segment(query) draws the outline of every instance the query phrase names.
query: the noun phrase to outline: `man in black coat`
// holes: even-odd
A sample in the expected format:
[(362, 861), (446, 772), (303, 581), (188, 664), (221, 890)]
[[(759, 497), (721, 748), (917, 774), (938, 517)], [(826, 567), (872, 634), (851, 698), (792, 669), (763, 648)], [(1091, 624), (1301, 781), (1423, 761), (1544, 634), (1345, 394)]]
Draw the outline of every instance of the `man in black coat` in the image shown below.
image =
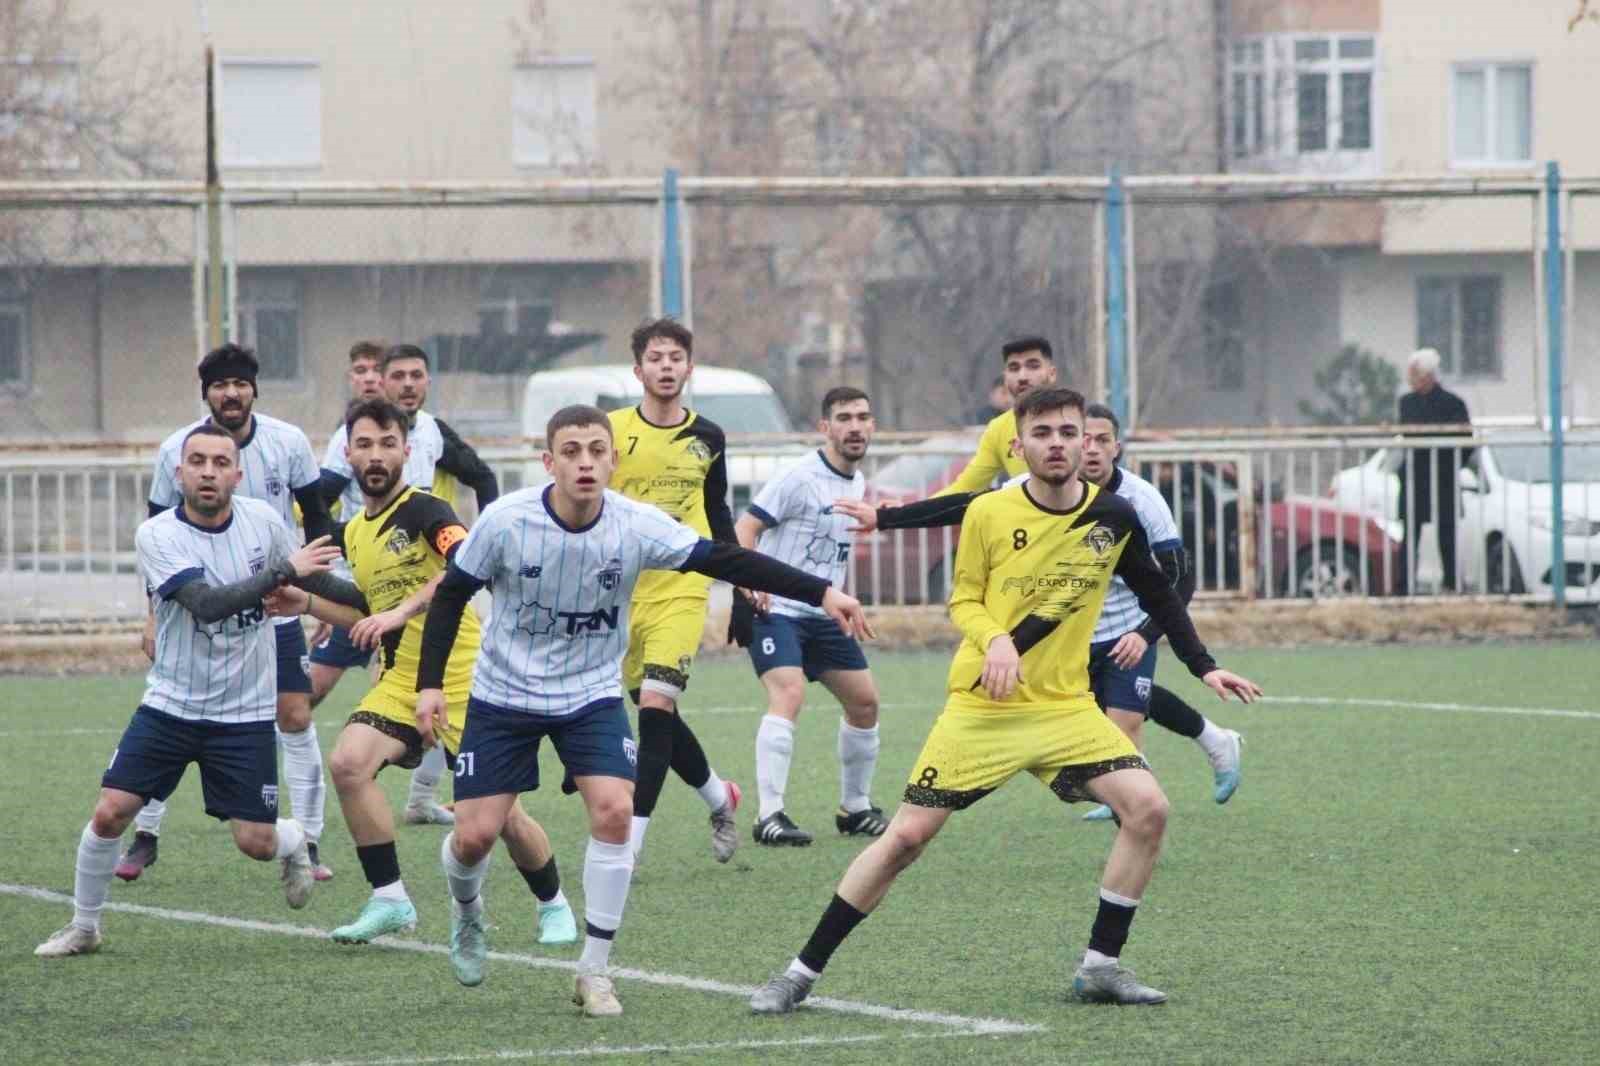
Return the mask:
[[(1456, 524), (1460, 503), (1456, 485), (1456, 469), (1471, 457), (1472, 448), (1412, 448), (1409, 461), (1400, 470), (1399, 516), (1404, 526), (1406, 544), (1400, 575), (1400, 590), (1404, 593), (1415, 592), (1407, 573), (1414, 573), (1419, 545), (1417, 533), (1420, 526), (1432, 520), (1436, 530), (1442, 570), (1441, 587), (1448, 592), (1456, 589)], [(1412, 391), (1399, 398), (1399, 422), (1403, 425), (1439, 426), (1460, 424), (1471, 426), (1465, 401), (1438, 383), (1440, 356), (1432, 347), (1414, 351), (1407, 364), (1407, 379)], [(1422, 432), (1427, 436), (1451, 435), (1445, 430)]]

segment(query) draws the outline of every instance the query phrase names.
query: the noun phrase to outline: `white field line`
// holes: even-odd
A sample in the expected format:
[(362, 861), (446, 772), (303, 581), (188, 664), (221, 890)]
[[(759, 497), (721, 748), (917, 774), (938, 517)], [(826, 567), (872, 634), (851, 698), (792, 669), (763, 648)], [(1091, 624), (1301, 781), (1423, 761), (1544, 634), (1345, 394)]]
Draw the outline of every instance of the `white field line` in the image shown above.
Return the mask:
[(741, 1040), (728, 1041), (614, 1046), (602, 1045), (555, 1049), (504, 1049), (481, 1052), (467, 1052), (438, 1056), (327, 1060), (306, 1060), (291, 1066), (434, 1066), (438, 1064), (549, 1059), (568, 1059), (628, 1055), (698, 1053), (746, 1050), (780, 1049), (875, 1043), (898, 1039), (943, 1039), (992, 1035), (961, 1030), (942, 1032), (915, 1033), (897, 1037), (886, 1034), (872, 1034)]
[[(903, 1023), (938, 1025), (956, 1028), (970, 1035), (1009, 1035), (1044, 1031), (1044, 1025), (886, 1006), (864, 1002), (812, 996), (806, 1005), (830, 1011)], [(104, 910), (174, 921), (248, 931), (323, 940), (329, 935), (324, 929), (108, 901), (104, 905)], [(707, 979), (619, 967), (609, 971), (618, 979), (749, 999), (755, 988)], [(518, 953), (490, 951), (489, 959), (547, 969), (576, 972), (577, 962)], [(32, 886), (0, 882), (0, 894), (70, 905), (72, 896)], [(447, 945), (388, 937), (376, 941), (374, 946), (429, 954), (448, 955)]]
[[(1261, 703), (1290, 705), (1375, 708), (1455, 713), (1495, 714), (1526, 717), (1551, 717), (1600, 720), (1600, 711), (1591, 710), (1490, 705), (1348, 697), (1296, 696), (1268, 696), (1261, 697)], [(13, 738), (86, 735), (121, 735), (122, 728), (68, 728), (57, 730), (0, 730), (0, 738)], [(690, 717), (697, 715), (749, 715), (754, 719), (766, 712), (763, 706), (753, 703), (737, 706), (685, 707), (685, 713)], [(937, 709), (922, 703), (880, 703), (880, 710)], [(342, 725), (318, 725), (320, 734), (336, 734)]]

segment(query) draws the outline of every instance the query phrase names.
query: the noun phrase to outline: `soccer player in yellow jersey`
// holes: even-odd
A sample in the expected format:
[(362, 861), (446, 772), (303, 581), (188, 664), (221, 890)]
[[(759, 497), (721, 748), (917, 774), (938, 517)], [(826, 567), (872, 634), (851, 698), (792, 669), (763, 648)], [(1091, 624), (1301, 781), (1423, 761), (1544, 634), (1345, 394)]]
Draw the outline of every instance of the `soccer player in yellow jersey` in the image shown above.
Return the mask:
[[(352, 645), (381, 651), (383, 672), (346, 723), (330, 760), (330, 769), (344, 814), (373, 894), (355, 922), (333, 930), (331, 937), (341, 943), (367, 943), (375, 937), (411, 928), (418, 918), (400, 877), (392, 812), (374, 777), (387, 764), (415, 769), (427, 748), (440, 744), (449, 755), (459, 750), (480, 630), (476, 616), (467, 612), (445, 673), (445, 692), (452, 711), (446, 724), (418, 721), (416, 688), (423, 616), (451, 555), (467, 531), (446, 502), (404, 483), (403, 472), (409, 450), (407, 413), (381, 399), (356, 403), (346, 415), (347, 457), (363, 494), (365, 507), (338, 530), (338, 538), (368, 611), (344, 607), (294, 589), (273, 594), (267, 605), (276, 614), (311, 613), (321, 621), (349, 627)], [(577, 937), (575, 918), (561, 890), (552, 849), (544, 830), (515, 803), (501, 835), (520, 872), (538, 898), (541, 943), (574, 943)]]
[(1106, 865), (1088, 948), (1074, 976), (1073, 993), (1091, 1002), (1160, 1003), (1166, 994), (1141, 984), (1118, 961), (1138, 903), (1151, 877), (1165, 827), (1168, 800), (1131, 742), (1098, 708), (1087, 677), (1090, 638), (1113, 575), (1122, 577), (1148, 613), (1159, 620), (1179, 658), (1217, 694), (1252, 701), (1260, 691), (1252, 682), (1217, 667), (1194, 630), (1184, 605), (1149, 551), (1138, 517), (1128, 501), (1078, 478), (1084, 422), (1084, 398), (1069, 389), (1033, 390), (1015, 409), (1030, 480), (980, 497), (966, 509), (949, 612), (964, 637), (949, 671), (947, 703), (914, 763), (903, 801), (884, 834), (851, 864), (806, 946), (788, 968), (757, 990), (750, 1003), (756, 1013), (788, 1013), (804, 1000), (837, 947), (882, 899), (899, 873), (915, 861), (953, 813), (973, 805), (1019, 772), (1029, 772), (1065, 802), (1093, 799), (1110, 804), (1122, 820)]
[[(993, 418), (986, 427), (979, 441), (975, 455), (954, 481), (935, 495), (982, 492), (993, 487), (997, 479), (1009, 479), (1027, 470), (1023, 457), (1013, 449), (1012, 442), (1018, 436), (1015, 410), (1008, 409)], [(1004, 343), (1001, 350), (1004, 386), (1015, 403), (1036, 388), (1046, 387), (1056, 382), (1057, 372), (1050, 343), (1044, 337), (1025, 337)]]
[[(636, 863), (669, 766), (700, 795), (709, 808), (714, 858), (725, 864), (738, 845), (734, 816), (741, 794), (736, 782), (722, 780), (712, 769), (700, 742), (677, 711), (706, 622), (710, 579), (698, 573), (646, 570), (640, 577), (632, 598), (629, 639), (622, 667), (624, 685), (638, 707), (639, 731), (637, 778), (630, 841)], [(645, 393), (639, 405), (609, 413), (618, 459), (609, 487), (632, 499), (650, 503), (712, 541), (737, 544), (727, 496), (724, 431), (685, 406), (681, 396), (693, 370), (692, 332), (671, 318), (642, 324), (630, 337), (637, 375)]]

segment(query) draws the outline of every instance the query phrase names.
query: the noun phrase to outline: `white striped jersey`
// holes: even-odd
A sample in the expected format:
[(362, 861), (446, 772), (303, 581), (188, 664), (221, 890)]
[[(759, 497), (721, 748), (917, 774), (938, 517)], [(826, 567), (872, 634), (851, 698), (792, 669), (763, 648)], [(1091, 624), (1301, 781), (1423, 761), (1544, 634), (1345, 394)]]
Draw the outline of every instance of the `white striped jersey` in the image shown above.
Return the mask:
[(186, 720), (234, 723), (272, 721), (276, 712), (276, 641), (270, 620), (260, 603), (217, 623), (203, 624), (172, 597), (189, 581), (202, 580), (215, 588), (234, 583), (285, 561), (296, 549), (293, 533), (269, 503), (235, 494), (230, 519), (219, 529), (205, 529), (189, 523), (180, 505), (144, 521), (135, 533), (138, 567), (153, 590), (156, 621), (155, 653), (142, 704)]
[[(1182, 548), (1181, 535), (1169, 506), (1155, 486), (1124, 468), (1115, 467), (1112, 480), (1105, 486), (1131, 503), (1143, 527), (1152, 553)], [(1116, 638), (1144, 624), (1148, 616), (1139, 606), (1137, 598), (1121, 577), (1114, 577), (1107, 594), (1091, 640), (1096, 643)]]
[[(756, 494), (747, 511), (765, 525), (756, 547), (764, 554), (828, 581), (836, 588), (844, 588), (853, 541), (849, 530), (856, 522), (850, 516), (834, 511), (833, 500), (844, 497), (863, 498), (866, 480), (859, 470), (848, 476), (830, 465), (820, 449), (784, 468)], [(771, 612), (783, 615), (827, 617), (822, 609), (803, 602), (774, 596), (771, 601)]]
[[(234, 500), (246, 497), (265, 502), (273, 508), (293, 535), (296, 525), (293, 492), (316, 483), (319, 478), (319, 469), (309, 441), (304, 432), (292, 424), (254, 412), (252, 432), (238, 450), (243, 476), (235, 491)], [(174, 508), (183, 501), (175, 473), (181, 462), (183, 441), (191, 430), (210, 420), (200, 419), (178, 430), (165, 439), (159, 450), (148, 500), (153, 507)], [(275, 618), (276, 625), (299, 625), (298, 617)]]
[[(424, 492), (429, 491), (435, 479), (435, 469), (444, 452), (444, 439), (436, 419), (429, 413), (419, 410), (407, 435), (410, 451), (403, 468), (402, 477), (405, 483)], [(349, 479), (339, 499), (341, 521), (350, 521), (365, 508), (365, 499), (346, 456), (348, 438), (346, 426), (342, 422), (327, 445), (320, 467), (340, 477)]]
[(452, 558), (452, 565), (489, 586), (493, 601), (474, 671), (472, 697), (500, 707), (553, 718), (570, 715), (601, 699), (622, 697), (620, 662), (627, 645), (630, 599), (642, 569), (677, 570), (710, 546), (699, 534), (655, 507), (605, 489), (600, 516), (579, 530), (565, 527), (549, 507), (549, 485), (510, 493), (486, 508)]

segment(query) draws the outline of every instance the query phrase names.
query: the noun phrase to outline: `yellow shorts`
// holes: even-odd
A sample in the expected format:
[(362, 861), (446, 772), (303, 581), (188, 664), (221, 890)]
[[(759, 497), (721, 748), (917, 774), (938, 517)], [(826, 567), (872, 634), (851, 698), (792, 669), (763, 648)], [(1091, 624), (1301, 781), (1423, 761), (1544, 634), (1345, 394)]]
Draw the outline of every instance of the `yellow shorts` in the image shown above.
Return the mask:
[(630, 692), (641, 690), (656, 691), (676, 700), (686, 688), (694, 656), (698, 649), (706, 621), (708, 602), (705, 598), (681, 597), (668, 600), (641, 603), (634, 606), (630, 614), (628, 647), (622, 662), (623, 687)]
[[(421, 734), (417, 728), (415, 712), (417, 701), (414, 683), (408, 685), (391, 673), (385, 676), (364, 695), (347, 722), (366, 724), (407, 745), (406, 755), (394, 765), (412, 769), (419, 764), (423, 753)], [(449, 754), (459, 751), (470, 692), (470, 678), (464, 685), (445, 687), (448, 724), (442, 728), (435, 722), (435, 735)]]
[(948, 704), (933, 726), (911, 771), (903, 801), (929, 808), (965, 809), (992, 792), (1019, 772), (1030, 772), (1067, 803), (1091, 799), (1085, 787), (1091, 779), (1116, 770), (1148, 767), (1128, 738), (1105, 716), (1092, 697), (1085, 697), (1080, 706), (1043, 708), (996, 704), (979, 709), (957, 703)]

